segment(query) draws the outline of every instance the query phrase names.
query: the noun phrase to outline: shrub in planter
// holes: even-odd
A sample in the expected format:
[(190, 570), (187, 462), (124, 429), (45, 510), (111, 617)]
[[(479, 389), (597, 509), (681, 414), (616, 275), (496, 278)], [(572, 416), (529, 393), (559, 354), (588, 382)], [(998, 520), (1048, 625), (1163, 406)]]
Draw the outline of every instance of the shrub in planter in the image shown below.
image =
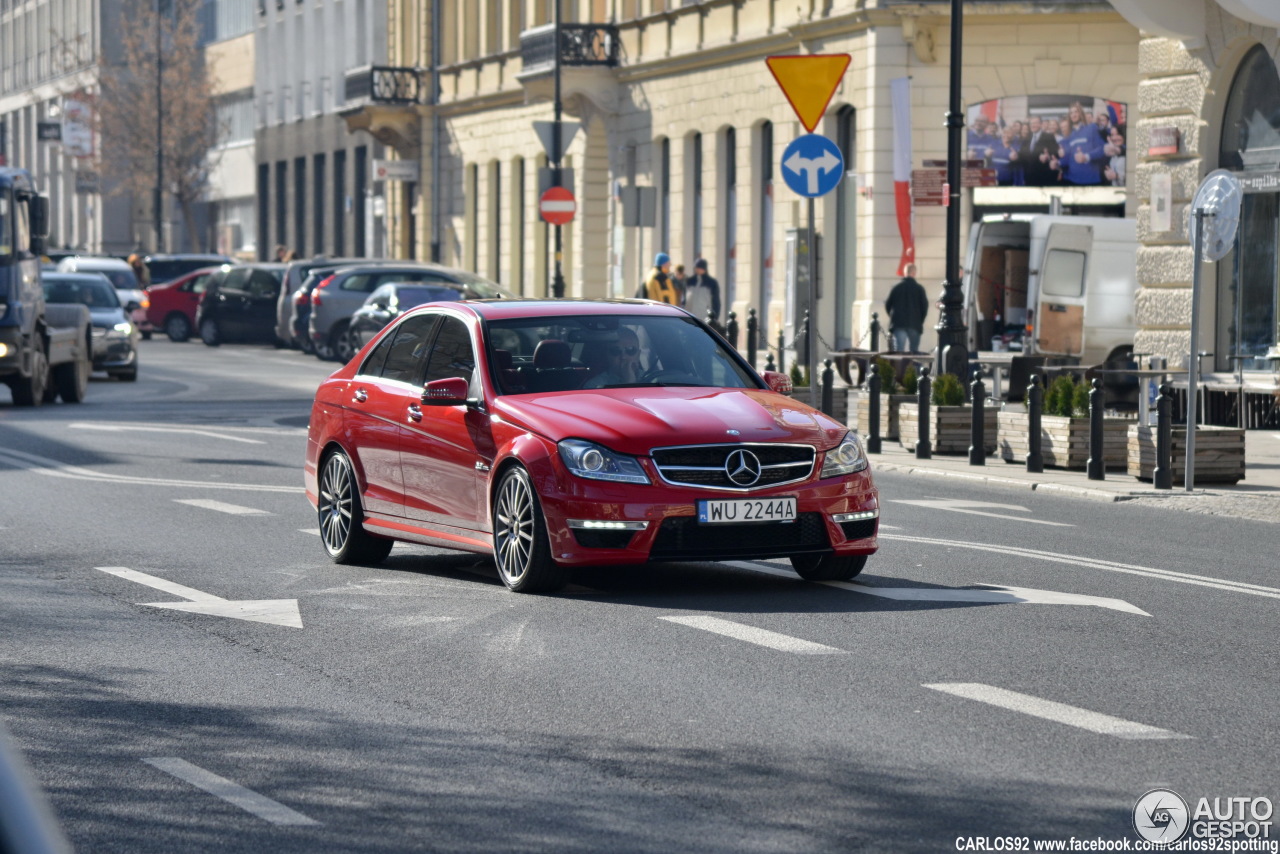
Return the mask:
[[(883, 439), (896, 440), (899, 436), (898, 403), (914, 399), (905, 393), (906, 386), (897, 384), (893, 363), (881, 358), (876, 360), (874, 367), (881, 382), (880, 411), (880, 434)], [(869, 430), (870, 407), (868, 394), (864, 393), (858, 397), (857, 410), (857, 427), (865, 435)], [(914, 379), (915, 375), (913, 371), (908, 374), (912, 381), (911, 394), (915, 392)]]
[[(1070, 375), (1059, 375), (1051, 384), (1044, 394), (1041, 424), (1042, 457), (1045, 465), (1064, 468), (1084, 469), (1090, 455), (1089, 440), (1089, 394), (1092, 386), (1086, 382), (1077, 383)], [(998, 441), (1001, 457), (1008, 462), (1023, 462), (1029, 451), (1029, 417), (1025, 410), (1007, 410), (1000, 412), (998, 419)], [(1104, 458), (1107, 469), (1123, 469), (1126, 464), (1127, 428), (1132, 420), (1121, 418), (1106, 418), (1103, 423), (1104, 437)]]
[[(964, 404), (964, 388), (957, 376), (943, 373), (934, 380), (932, 390), (932, 405), (930, 409), (930, 437), (933, 453), (954, 454), (967, 453), (970, 444), (972, 415), (970, 406)], [(899, 438), (904, 448), (913, 449), (919, 434), (918, 407), (915, 400), (899, 405)], [(987, 405), (984, 412), (984, 443), (986, 454), (992, 454), (996, 449), (997, 409)]]
[(809, 371), (806, 367), (802, 372), (799, 364), (793, 363), (789, 372), (790, 377), (795, 388), (808, 387), (810, 384)]
[(934, 406), (959, 406), (964, 404), (964, 389), (958, 377), (949, 373), (940, 374), (934, 381), (932, 388), (932, 402)]
[(885, 395), (891, 395), (899, 393), (895, 369), (892, 363), (885, 359), (879, 358), (876, 362), (876, 368), (881, 384), (881, 393)]
[(909, 365), (904, 375), (902, 382), (902, 390), (904, 394), (913, 395), (917, 395), (919, 379), (915, 365)]

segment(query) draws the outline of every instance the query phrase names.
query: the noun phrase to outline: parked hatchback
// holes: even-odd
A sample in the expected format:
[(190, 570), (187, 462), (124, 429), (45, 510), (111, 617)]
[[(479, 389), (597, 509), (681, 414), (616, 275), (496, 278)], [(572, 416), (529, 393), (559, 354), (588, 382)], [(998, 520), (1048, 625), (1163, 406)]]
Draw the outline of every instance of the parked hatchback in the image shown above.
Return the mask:
[(106, 373), (123, 381), (136, 381), (138, 374), (137, 344), (139, 332), (127, 315), (117, 296), (117, 291), (105, 277), (96, 273), (54, 273), (44, 273), (42, 281), (46, 301), (51, 304), (81, 304), (89, 309), (91, 320), (93, 370)]
[(227, 268), (224, 273), (212, 278), (201, 298), (196, 318), (197, 328), (203, 342), (210, 347), (229, 341), (277, 343), (275, 331), (276, 307), (285, 266), (281, 264), (253, 264)]
[(501, 580), (514, 591), (553, 590), (565, 585), (574, 566), (636, 565), (652, 561), (720, 561), (788, 557), (801, 578), (820, 581), (854, 578), (877, 548), (878, 496), (861, 443), (845, 424), (779, 392), (791, 385), (783, 374), (760, 375), (706, 326), (678, 307), (635, 301), (498, 300), (429, 304), (406, 312), (318, 388), (310, 419), (304, 476), (307, 496), (318, 513), (321, 545), (338, 563), (378, 563), (398, 540), (493, 555)]
[(210, 282), (220, 274), (218, 267), (195, 270), (163, 284), (154, 284), (147, 288), (150, 305), (147, 311), (148, 320), (157, 328), (163, 330), (173, 342), (183, 342), (189, 339), (196, 326), (196, 314), (200, 299)]
[(515, 296), (492, 282), (474, 274), (437, 265), (414, 264), (402, 266), (362, 266), (344, 268), (318, 284), (311, 294), (311, 315), (308, 328), (317, 356), (345, 363), (353, 354), (347, 333), (351, 317), (370, 294), (383, 284), (397, 282), (432, 284), (463, 289), (465, 299), (511, 298)]

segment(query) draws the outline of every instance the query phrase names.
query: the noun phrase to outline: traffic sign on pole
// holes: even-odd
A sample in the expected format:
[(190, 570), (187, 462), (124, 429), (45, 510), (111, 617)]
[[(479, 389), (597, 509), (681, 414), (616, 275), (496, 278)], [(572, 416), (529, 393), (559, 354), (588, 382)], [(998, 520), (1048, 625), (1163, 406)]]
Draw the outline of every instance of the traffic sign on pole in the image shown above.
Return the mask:
[(813, 133), (826, 110), (851, 60), (850, 54), (815, 54), (807, 55), (767, 56), (766, 63), (803, 126), (808, 132)]
[(544, 121), (533, 121), (533, 128), (543, 146), (548, 158), (552, 162), (559, 162), (563, 159), (581, 126), (579, 122), (561, 121), (560, 149), (556, 152), (554, 144), (554, 122)]
[(576, 212), (576, 202), (573, 193), (565, 187), (553, 186), (545, 191), (540, 198), (539, 209), (541, 217), (544, 221), (552, 225), (565, 225), (572, 221)]
[(836, 188), (844, 175), (844, 161), (838, 146), (828, 138), (815, 134), (809, 134), (799, 137), (787, 146), (782, 155), (782, 175), (788, 187), (801, 196), (813, 198), (827, 194)]

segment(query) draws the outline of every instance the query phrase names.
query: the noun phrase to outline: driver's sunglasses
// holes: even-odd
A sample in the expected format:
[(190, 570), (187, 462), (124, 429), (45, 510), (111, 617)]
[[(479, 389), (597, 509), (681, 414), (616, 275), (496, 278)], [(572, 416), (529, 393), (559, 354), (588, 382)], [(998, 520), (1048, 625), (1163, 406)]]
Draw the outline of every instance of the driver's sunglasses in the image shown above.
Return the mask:
[(624, 355), (629, 356), (635, 356), (638, 354), (639, 350), (638, 346), (620, 347), (622, 346), (614, 346), (609, 349), (609, 354), (616, 357)]

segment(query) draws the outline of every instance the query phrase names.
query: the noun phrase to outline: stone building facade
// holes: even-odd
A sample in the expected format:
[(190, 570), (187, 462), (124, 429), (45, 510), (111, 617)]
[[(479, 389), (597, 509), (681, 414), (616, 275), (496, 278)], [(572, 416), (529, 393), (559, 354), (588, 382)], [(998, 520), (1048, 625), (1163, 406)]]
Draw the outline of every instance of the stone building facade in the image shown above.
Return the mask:
[[(912, 163), (946, 157), (949, 3), (888, 0), (720, 0), (562, 0), (562, 22), (587, 29), (599, 52), (617, 45), (616, 64), (562, 68), (565, 118), (582, 124), (565, 161), (574, 170), (578, 217), (564, 231), (567, 296), (631, 296), (658, 249), (691, 271), (695, 258), (706, 258), (740, 321), (755, 307), (771, 340), (780, 327), (790, 340), (794, 323), (788, 257), (807, 205), (784, 184), (778, 163), (786, 146), (804, 131), (765, 65), (769, 55), (848, 53), (853, 59), (817, 130), (840, 146), (849, 172), (839, 189), (817, 200), (815, 225), (820, 237), (819, 351), (868, 344), (867, 329), (895, 281), (903, 247), (894, 206), (894, 133), (890, 80), (910, 76)], [(420, 159), (423, 178), (439, 176), (432, 189), (417, 196), (389, 192), (393, 251), (414, 250), (481, 273), (524, 295), (549, 293), (549, 230), (537, 219), (538, 170), (547, 160), (531, 123), (551, 119), (552, 69), (533, 54), (552, 13), (548, 0), (492, 0), (485, 2), (391, 0), (390, 63), (427, 69), (428, 93), (437, 82), (439, 95), (412, 111), (419, 129), (400, 156)], [(967, 104), (1073, 93), (1124, 106), (1137, 99), (1138, 30), (1105, 2), (966, 2), (963, 96)], [(915, 253), (926, 288), (938, 294), (944, 274), (945, 208), (915, 207)], [(653, 227), (625, 226), (623, 198), (628, 187), (654, 187), (657, 209)], [(1050, 192), (1001, 194), (1007, 188), (983, 188), (983, 209), (1048, 210)], [(1123, 213), (1126, 186), (1106, 195)], [(932, 328), (926, 328), (922, 348), (937, 342)], [(966, 217), (974, 196), (965, 190)]]

